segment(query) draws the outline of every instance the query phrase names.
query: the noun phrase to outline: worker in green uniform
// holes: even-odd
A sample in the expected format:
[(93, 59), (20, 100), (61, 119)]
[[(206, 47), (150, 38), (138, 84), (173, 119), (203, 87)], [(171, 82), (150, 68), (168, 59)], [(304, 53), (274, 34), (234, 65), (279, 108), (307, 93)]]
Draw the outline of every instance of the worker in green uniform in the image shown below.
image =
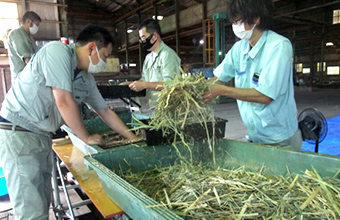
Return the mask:
[(31, 58), (34, 53), (38, 50), (38, 48), (32, 35), (34, 35), (38, 32), (41, 19), (39, 15), (32, 11), (27, 11), (24, 15), (21, 22), (21, 26), (18, 28), (13, 30), (9, 33), (8, 40), (8, 49), (10, 65), (11, 74), (11, 78), (12, 84), (19, 74), (24, 68)]
[(132, 82), (129, 86), (131, 90), (138, 91), (142, 90), (147, 89), (147, 96), (149, 99), (149, 107), (153, 107), (158, 97), (156, 93), (162, 89), (166, 84), (171, 82), (175, 77), (175, 73), (180, 74), (180, 59), (177, 55), (175, 51), (168, 46), (162, 41), (161, 34), (161, 29), (157, 21), (153, 19), (146, 19), (140, 24), (138, 29), (139, 31), (140, 43), (142, 44), (143, 48), (150, 52), (147, 55), (143, 63), (142, 76), (140, 80)]
[(105, 68), (106, 62), (112, 51), (113, 42), (111, 34), (104, 28), (94, 25), (89, 25), (79, 33), (76, 44), (68, 45), (58, 41), (50, 42), (40, 49), (32, 58), (16, 80), (7, 94), (0, 113), (2, 117), (0, 124), (0, 158), (7, 182), (8, 191), (14, 208), (15, 219), (35, 220), (48, 219), (48, 214), (51, 196), (52, 145), (51, 132), (55, 131), (65, 122), (77, 136), (87, 144), (105, 145), (102, 135), (94, 134), (90, 135), (84, 125), (77, 104), (82, 101), (90, 105), (103, 120), (115, 131), (132, 141), (137, 141), (138, 137), (133, 134), (116, 114), (108, 108), (97, 88), (92, 74), (100, 72)]

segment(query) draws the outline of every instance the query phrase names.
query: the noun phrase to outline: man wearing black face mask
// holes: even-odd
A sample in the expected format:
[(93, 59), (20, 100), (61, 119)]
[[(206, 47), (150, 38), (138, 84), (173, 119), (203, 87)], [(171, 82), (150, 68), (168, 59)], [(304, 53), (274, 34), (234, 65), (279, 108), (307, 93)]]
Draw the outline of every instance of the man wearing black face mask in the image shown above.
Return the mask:
[(158, 98), (155, 94), (156, 92), (161, 90), (166, 84), (171, 82), (174, 78), (176, 73), (180, 73), (179, 67), (180, 65), (180, 59), (177, 55), (175, 51), (173, 50), (162, 41), (161, 36), (161, 30), (159, 24), (155, 20), (151, 19), (147, 19), (142, 22), (139, 26), (139, 31), (140, 43), (142, 44), (143, 48), (150, 52), (146, 57), (143, 64), (143, 70), (141, 79), (137, 81), (132, 82), (129, 86), (131, 90), (138, 91), (142, 90), (147, 89), (147, 96), (151, 102), (149, 102), (150, 106), (151, 107), (155, 105), (154, 101)]

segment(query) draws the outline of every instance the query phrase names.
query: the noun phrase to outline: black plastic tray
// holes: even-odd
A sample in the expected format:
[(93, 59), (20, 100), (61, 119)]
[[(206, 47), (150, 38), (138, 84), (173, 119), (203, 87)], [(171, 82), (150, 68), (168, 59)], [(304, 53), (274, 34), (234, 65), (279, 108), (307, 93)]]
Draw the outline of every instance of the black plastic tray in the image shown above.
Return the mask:
[[(164, 136), (163, 135), (161, 130), (145, 129), (145, 134), (146, 142), (148, 146), (167, 144), (171, 144), (174, 140), (176, 134), (172, 133)], [(193, 123), (195, 124), (186, 125), (184, 128), (184, 132), (186, 136), (185, 138), (188, 140), (190, 139), (199, 140), (207, 139), (207, 135), (205, 127), (199, 123)], [(225, 130), (225, 123), (229, 120), (219, 118), (215, 118), (216, 122), (215, 129), (215, 138), (220, 139), (224, 138)], [(209, 135), (213, 135), (213, 129), (212, 124), (213, 123), (209, 122), (207, 124)], [(144, 120), (140, 120), (147, 125), (150, 120), (151, 119), (148, 119)], [(176, 138), (179, 140), (179, 137)]]
[(146, 96), (146, 90), (143, 90), (139, 92), (136, 92), (130, 89), (128, 85), (97, 85), (99, 91), (103, 97), (104, 98), (122, 98), (137, 97), (141, 97)]
[(103, 149), (107, 149), (111, 148), (118, 147), (134, 143), (142, 142), (143, 140), (141, 139), (140, 141), (136, 142), (132, 142), (130, 141), (126, 138), (119, 134), (118, 133), (109, 131), (109, 132), (102, 134), (102, 136), (104, 139), (107, 145), (103, 146), (98, 145), (99, 147)]

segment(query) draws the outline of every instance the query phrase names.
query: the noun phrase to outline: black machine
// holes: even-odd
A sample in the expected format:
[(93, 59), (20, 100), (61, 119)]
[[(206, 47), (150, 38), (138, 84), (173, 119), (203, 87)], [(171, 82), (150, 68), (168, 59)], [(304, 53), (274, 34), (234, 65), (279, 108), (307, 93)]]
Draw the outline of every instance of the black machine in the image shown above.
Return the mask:
[(146, 95), (146, 90), (143, 90), (139, 92), (136, 92), (130, 89), (128, 85), (120, 85), (121, 82), (138, 80), (140, 78), (131, 77), (133, 78), (124, 78), (110, 79), (106, 81), (108, 82), (97, 82), (97, 87), (100, 93), (102, 94), (103, 98), (110, 99), (114, 98), (112, 99), (118, 98), (120, 99), (127, 104), (130, 108), (131, 110), (132, 105), (136, 105), (139, 109), (142, 106), (136, 102), (131, 98), (134, 97), (145, 97)]
[(112, 85), (108, 84), (110, 85), (97, 85), (98, 89), (104, 98), (119, 98), (127, 104), (130, 105), (132, 103), (138, 106), (138, 107), (142, 107), (140, 105), (130, 98), (133, 97), (141, 97), (146, 96), (146, 90), (143, 90), (139, 92), (132, 91), (129, 87), (128, 85)]
[(327, 122), (324, 116), (320, 111), (315, 108), (307, 108), (300, 113), (298, 117), (299, 125), (299, 127), (302, 133), (303, 140), (311, 144), (315, 144), (315, 151), (317, 154), (318, 150), (318, 145), (324, 140), (326, 136), (328, 131), (328, 127)]

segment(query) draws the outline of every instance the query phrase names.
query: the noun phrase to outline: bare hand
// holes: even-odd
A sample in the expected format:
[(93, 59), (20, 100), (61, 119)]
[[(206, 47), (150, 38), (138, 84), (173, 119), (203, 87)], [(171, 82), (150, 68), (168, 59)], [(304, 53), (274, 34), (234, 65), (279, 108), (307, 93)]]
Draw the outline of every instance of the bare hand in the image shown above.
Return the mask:
[(136, 138), (132, 139), (129, 140), (132, 142), (137, 142), (142, 140), (143, 139), (136, 136)]
[(205, 103), (210, 102), (217, 97), (217, 96), (222, 95), (223, 88), (226, 86), (224, 86), (219, 84), (215, 84), (213, 85), (212, 85), (211, 89), (204, 92), (203, 95), (203, 102)]
[(105, 142), (102, 136), (97, 134), (92, 134), (94, 135), (90, 135), (87, 140), (86, 143), (86, 144), (91, 145), (98, 145), (105, 146)]
[(124, 82), (117, 84), (120, 85), (124, 85), (122, 86), (127, 85), (131, 84), (131, 81), (126, 81), (128, 82)]
[(144, 90), (145, 88), (145, 82), (141, 81), (135, 81), (129, 85), (129, 88), (134, 91), (138, 92)]

